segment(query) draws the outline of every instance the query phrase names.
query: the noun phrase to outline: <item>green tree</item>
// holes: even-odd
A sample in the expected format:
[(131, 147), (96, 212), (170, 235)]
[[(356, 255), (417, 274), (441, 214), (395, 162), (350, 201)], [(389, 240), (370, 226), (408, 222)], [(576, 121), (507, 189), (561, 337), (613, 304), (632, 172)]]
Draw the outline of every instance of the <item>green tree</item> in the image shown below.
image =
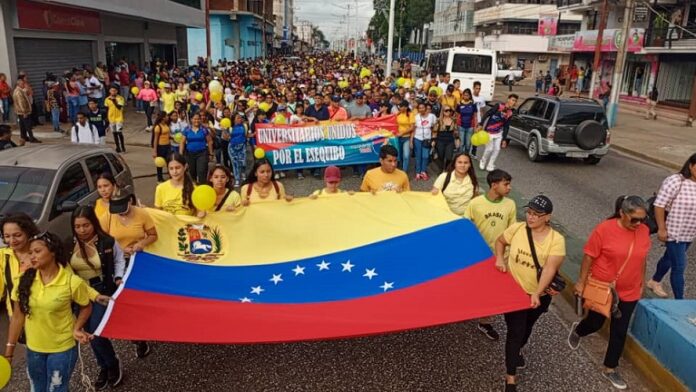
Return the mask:
[(329, 46), (329, 42), (326, 39), (324, 34), (318, 27), (314, 26), (312, 28), (312, 36), (316, 46), (324, 48), (326, 48)]
[[(394, 48), (397, 49), (399, 33), (402, 38), (402, 49), (406, 45), (411, 33), (415, 29), (422, 28), (423, 24), (432, 22), (434, 12), (435, 0), (396, 0), (395, 13), (395, 21)], [(388, 34), (389, 0), (374, 0), (373, 4), (375, 12), (368, 26), (368, 37), (377, 43), (381, 38), (386, 44)]]

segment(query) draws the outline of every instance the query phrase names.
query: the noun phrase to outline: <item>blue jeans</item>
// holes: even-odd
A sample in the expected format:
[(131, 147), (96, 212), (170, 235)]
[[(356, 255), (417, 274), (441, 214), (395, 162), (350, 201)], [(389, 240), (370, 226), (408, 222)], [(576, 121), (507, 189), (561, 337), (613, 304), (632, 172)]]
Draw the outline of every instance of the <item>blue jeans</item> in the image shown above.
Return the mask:
[(401, 147), (401, 152), (402, 169), (404, 172), (408, 172), (410, 161), (411, 150), (410, 145), (410, 137), (399, 137), (399, 143)]
[(422, 173), (427, 172), (427, 168), (429, 163), (430, 150), (430, 146), (425, 146), (421, 140), (414, 138), (414, 144), (416, 164), (415, 173)]
[(139, 99), (137, 99), (136, 102), (136, 110), (140, 112), (144, 111), (144, 108), (143, 101)]
[(51, 118), (54, 131), (60, 131), (60, 108), (52, 108), (51, 111)]
[[(100, 368), (110, 368), (117, 365), (117, 358), (112, 344), (109, 339), (101, 337), (95, 336), (90, 344), (95, 356), (97, 363)], [(95, 302), (92, 305), (92, 312), (84, 328), (88, 333), (94, 333), (102, 319), (107, 308)]]
[(3, 122), (7, 122), (9, 121), (10, 111), (10, 107), (9, 98), (3, 98), (1, 101), (3, 111), (2, 116), (2, 120)]
[(79, 96), (68, 96), (67, 98), (68, 114), (68, 118), (73, 125), (76, 121), (76, 117), (80, 107)]
[(66, 351), (58, 353), (41, 353), (35, 352), (28, 348), (26, 356), (27, 368), (32, 392), (43, 392), (47, 391), (56, 392), (67, 392), (69, 389), (70, 379), (78, 357), (78, 349), (75, 345), (74, 347)]
[(691, 243), (691, 242), (668, 241), (666, 244), (666, 249), (664, 254), (657, 264), (655, 273), (652, 279), (659, 283), (671, 268), (670, 277), (670, 281), (675, 299), (683, 299), (684, 293), (684, 274), (687, 262), (687, 257), (686, 253)]
[(472, 146), (471, 143), (471, 138), (474, 129), (470, 127), (459, 127), (459, 135), (460, 145), (459, 152), (465, 152), (469, 154)]
[(239, 183), (243, 180), (246, 163), (246, 144), (242, 143), (238, 144), (234, 144), (230, 143), (228, 147), (228, 152), (231, 163), (235, 183)]

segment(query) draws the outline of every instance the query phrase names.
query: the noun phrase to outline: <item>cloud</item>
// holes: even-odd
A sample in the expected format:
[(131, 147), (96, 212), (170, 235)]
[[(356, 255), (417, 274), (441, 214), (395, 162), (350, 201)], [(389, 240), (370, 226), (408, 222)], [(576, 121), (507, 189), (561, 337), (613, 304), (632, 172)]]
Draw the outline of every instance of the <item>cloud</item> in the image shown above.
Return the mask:
[[(321, 29), (328, 41), (339, 39), (343, 39), (348, 35), (353, 38), (361, 35), (366, 31), (370, 20), (374, 12), (372, 0), (348, 0), (341, 2), (330, 2), (326, 0), (295, 0), (295, 15), (298, 20), (306, 20), (310, 22)], [(348, 17), (348, 5), (350, 5), (350, 17)], [(357, 13), (355, 9), (357, 3)]]

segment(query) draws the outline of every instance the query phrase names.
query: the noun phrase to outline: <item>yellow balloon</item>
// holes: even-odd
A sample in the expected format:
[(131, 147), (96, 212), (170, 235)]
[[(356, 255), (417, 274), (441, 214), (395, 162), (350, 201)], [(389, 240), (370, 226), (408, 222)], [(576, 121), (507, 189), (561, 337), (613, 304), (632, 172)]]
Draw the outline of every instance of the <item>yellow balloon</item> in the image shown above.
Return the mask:
[(220, 122), (220, 126), (224, 129), (229, 129), (231, 126), (231, 120), (228, 118), (223, 118)]
[(370, 83), (367, 83), (363, 85), (363, 90), (371, 90), (371, 86)]
[(202, 101), (204, 97), (202, 93), (199, 92), (195, 94), (195, 100), (198, 101)]
[(482, 131), (478, 133), (482, 134), (481, 135), (479, 140), (480, 144), (481, 145), (485, 145), (490, 141), (490, 137), (489, 133), (485, 131)]
[(210, 99), (214, 102), (216, 103), (221, 101), (223, 96), (222, 92), (216, 91), (211, 91), (210, 94)]
[(310, 68), (309, 70), (309, 74), (312, 75), (314, 75), (315, 71), (314, 68)]
[(158, 84), (159, 89), (164, 89), (166, 83), (164, 81), (160, 81)]
[(361, 79), (367, 77), (371, 76), (371, 71), (367, 68), (362, 68), (360, 72), (360, 77)]
[(165, 167), (166, 165), (166, 160), (162, 157), (156, 157), (154, 160), (156, 167), (161, 168)]
[(211, 209), (215, 205), (216, 197), (216, 192), (211, 186), (207, 185), (200, 185), (195, 188), (191, 195), (191, 199), (195, 208), (200, 211), (206, 211)]
[(343, 80), (338, 82), (338, 86), (341, 88), (347, 88), (349, 85), (348, 81)]
[(261, 148), (259, 147), (255, 149), (254, 153), (254, 157), (258, 159), (261, 159), (265, 157), (265, 151)]
[(274, 119), (274, 124), (280, 125), (283, 124), (287, 124), (287, 118), (282, 114), (277, 114)]
[(399, 77), (396, 83), (398, 87), (401, 87), (405, 85), (406, 79), (402, 77)]
[(11, 366), (8, 360), (4, 357), (0, 355), (0, 389), (4, 388), (8, 383), (11, 377), (11, 370), (12, 372)]
[(266, 102), (263, 102), (258, 105), (258, 106), (262, 111), (267, 112), (270, 110), (271, 106), (270, 104)]
[(139, 89), (138, 87), (132, 87), (131, 92), (134, 96), (137, 96), (138, 95), (140, 90)]
[(223, 87), (222, 85), (219, 81), (215, 80), (214, 80), (209, 83), (208, 88), (211, 93), (217, 91), (219, 91), (221, 94), (223, 91)]
[(253, 99), (249, 99), (247, 102), (247, 106), (250, 108), (252, 108), (256, 106), (257, 102)]
[(177, 143), (181, 143), (181, 142), (183, 139), (183, 135), (180, 133), (175, 133), (174, 136), (174, 141)]

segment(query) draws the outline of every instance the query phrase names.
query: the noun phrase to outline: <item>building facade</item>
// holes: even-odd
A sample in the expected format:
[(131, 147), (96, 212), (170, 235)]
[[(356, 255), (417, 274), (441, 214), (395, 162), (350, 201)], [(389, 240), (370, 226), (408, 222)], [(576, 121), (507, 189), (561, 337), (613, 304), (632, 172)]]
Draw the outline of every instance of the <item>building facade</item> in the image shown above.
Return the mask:
[(275, 33), (273, 43), (274, 50), (283, 53), (290, 53), (292, 50), (293, 39), (294, 9), (294, 0), (273, 0), (273, 15), (275, 23)]
[[(263, 57), (270, 53), (273, 41), (274, 27), (272, 20), (272, 0), (210, 0), (210, 28), (211, 62), (216, 63), (220, 60), (235, 61), (252, 58)], [(188, 50), (188, 62), (194, 64), (200, 56), (205, 58), (207, 53), (206, 40), (206, 32), (204, 28), (189, 28), (187, 32), (189, 45)]]
[(435, 10), (431, 26), (432, 32), (431, 44), (433, 48), (445, 48), (457, 46), (468, 46), (473, 47), (475, 38), (474, 15), (474, 0), (435, 0)]
[(203, 27), (205, 22), (202, 0), (122, 0), (118, 1), (102, 0), (54, 0), (49, 3), (24, 0), (0, 0), (0, 72), (7, 74), (13, 84), (19, 71), (25, 71), (32, 85), (39, 86), (49, 72), (59, 76), (68, 70), (85, 65), (93, 68), (98, 61), (109, 65), (123, 58), (142, 67), (156, 58), (171, 65), (180, 64), (182, 59), (186, 59), (187, 44), (186, 27), (191, 26)]
[[(644, 102), (654, 85), (657, 89), (659, 102), (673, 106), (687, 108), (696, 95), (694, 75), (696, 75), (696, 3), (692, 0), (664, 1), (658, 0), (649, 7), (639, 3), (635, 6), (630, 24), (625, 68), (620, 87), (620, 98), (625, 101)], [(588, 67), (594, 60), (594, 51), (602, 1), (558, 0), (560, 8), (583, 16), (583, 34), (576, 36), (572, 52), (572, 61), (578, 66)], [(617, 51), (623, 39), (621, 32), (626, 2), (624, 0), (617, 3), (609, 1), (606, 28), (602, 42), (600, 67), (601, 83), (610, 82), (614, 69)], [(582, 45), (583, 41), (591, 44)]]
[[(476, 29), (475, 47), (498, 51), (499, 68), (523, 69), (525, 78), (549, 71), (554, 75), (569, 62), (569, 54), (561, 51), (548, 52), (549, 38), (557, 35), (570, 34), (580, 30), (582, 16), (571, 13), (560, 13), (554, 0), (476, 0), (474, 4), (474, 25)], [(549, 20), (553, 27), (553, 31), (544, 30), (540, 21)]]

